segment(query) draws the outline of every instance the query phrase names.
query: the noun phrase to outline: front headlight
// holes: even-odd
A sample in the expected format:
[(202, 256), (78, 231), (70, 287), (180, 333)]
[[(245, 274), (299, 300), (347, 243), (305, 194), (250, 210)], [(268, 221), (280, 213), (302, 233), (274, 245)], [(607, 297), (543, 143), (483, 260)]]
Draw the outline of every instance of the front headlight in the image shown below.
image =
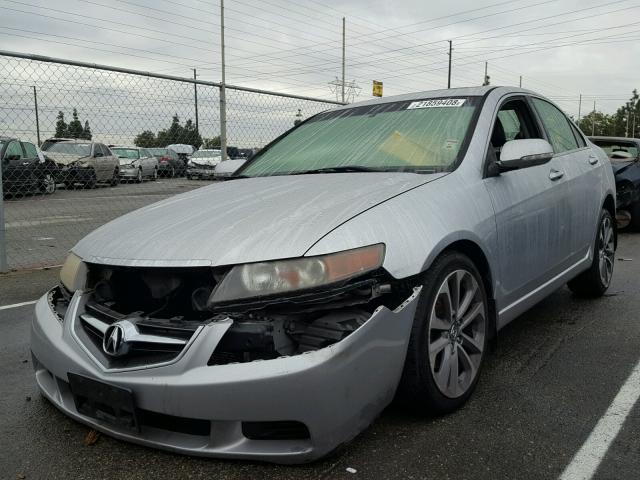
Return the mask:
[(71, 292), (85, 288), (87, 273), (87, 269), (86, 265), (81, 258), (70, 252), (60, 272), (60, 283)]
[(209, 304), (218, 303), (315, 288), (347, 280), (377, 269), (382, 265), (384, 258), (384, 244), (377, 244), (371, 246), (320, 256), (240, 265), (233, 267), (211, 294)]

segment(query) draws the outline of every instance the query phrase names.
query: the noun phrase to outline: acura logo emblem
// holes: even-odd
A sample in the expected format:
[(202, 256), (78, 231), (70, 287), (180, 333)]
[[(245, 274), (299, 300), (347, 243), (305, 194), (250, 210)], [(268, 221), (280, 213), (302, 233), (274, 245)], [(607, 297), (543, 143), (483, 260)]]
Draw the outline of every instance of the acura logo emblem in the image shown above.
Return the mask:
[(106, 354), (114, 357), (118, 357), (126, 354), (129, 350), (129, 345), (127, 342), (125, 325), (122, 325), (118, 322), (108, 327), (103, 338), (103, 350)]

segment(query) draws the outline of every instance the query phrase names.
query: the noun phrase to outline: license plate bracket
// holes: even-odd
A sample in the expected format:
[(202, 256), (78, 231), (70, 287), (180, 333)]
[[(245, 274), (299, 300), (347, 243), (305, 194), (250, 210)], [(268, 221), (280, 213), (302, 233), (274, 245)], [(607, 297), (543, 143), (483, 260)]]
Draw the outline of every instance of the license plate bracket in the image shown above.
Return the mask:
[(128, 389), (107, 384), (78, 374), (68, 373), (69, 384), (76, 407), (79, 413), (117, 427), (134, 431), (139, 431), (139, 426), (133, 392)]

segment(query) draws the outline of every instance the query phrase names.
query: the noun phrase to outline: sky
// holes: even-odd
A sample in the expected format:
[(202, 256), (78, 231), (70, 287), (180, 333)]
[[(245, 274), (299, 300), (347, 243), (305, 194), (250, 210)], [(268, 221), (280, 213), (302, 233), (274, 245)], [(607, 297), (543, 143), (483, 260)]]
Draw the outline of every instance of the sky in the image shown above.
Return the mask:
[[(355, 101), (371, 98), (372, 80), (383, 81), (385, 96), (447, 87), (448, 41), (452, 40), (452, 87), (482, 84), (486, 63), (491, 85), (518, 85), (522, 75), (522, 86), (548, 96), (574, 118), (595, 108), (610, 113), (626, 100), (637, 85), (640, 60), (640, 0), (606, 0), (461, 0), (444, 2), (369, 0), (226, 0), (225, 9), (226, 83), (333, 100), (337, 99), (330, 83), (341, 76), (342, 54), (342, 21), (345, 17), (345, 79), (358, 87), (353, 92)], [(3, 14), (0, 45), (2, 49), (191, 77), (195, 67), (199, 79), (217, 81), (221, 79), (220, 0), (0, 0)]]

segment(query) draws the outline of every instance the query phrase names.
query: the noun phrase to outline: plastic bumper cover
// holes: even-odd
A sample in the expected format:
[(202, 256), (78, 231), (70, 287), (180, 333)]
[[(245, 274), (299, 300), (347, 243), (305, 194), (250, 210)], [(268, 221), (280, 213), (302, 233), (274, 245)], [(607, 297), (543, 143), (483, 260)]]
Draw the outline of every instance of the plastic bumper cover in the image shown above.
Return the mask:
[[(369, 425), (393, 397), (402, 372), (408, 340), (420, 291), (418, 287), (405, 302), (393, 311), (383, 307), (378, 308), (366, 323), (341, 342), (317, 351), (271, 360), (225, 365), (207, 366), (207, 360), (232, 321), (208, 323), (180, 358), (169, 365), (123, 371), (108, 371), (89, 355), (73, 334), (73, 323), (83, 308), (82, 294), (76, 292), (63, 323), (55, 316), (45, 296), (36, 303), (31, 342), (37, 383), (42, 392), (62, 411), (77, 420), (115, 437), (141, 444), (194, 455), (235, 458), (247, 458), (283, 463), (301, 463), (321, 457), (352, 438)], [(137, 408), (173, 417), (209, 420), (211, 427), (208, 435), (191, 435), (143, 425), (139, 432), (122, 430), (78, 413), (68, 384), (68, 373), (78, 374), (133, 391)], [(270, 421), (294, 421), (303, 423), (309, 429), (310, 439), (284, 440), (250, 440), (242, 434), (242, 422), (266, 422)]]

